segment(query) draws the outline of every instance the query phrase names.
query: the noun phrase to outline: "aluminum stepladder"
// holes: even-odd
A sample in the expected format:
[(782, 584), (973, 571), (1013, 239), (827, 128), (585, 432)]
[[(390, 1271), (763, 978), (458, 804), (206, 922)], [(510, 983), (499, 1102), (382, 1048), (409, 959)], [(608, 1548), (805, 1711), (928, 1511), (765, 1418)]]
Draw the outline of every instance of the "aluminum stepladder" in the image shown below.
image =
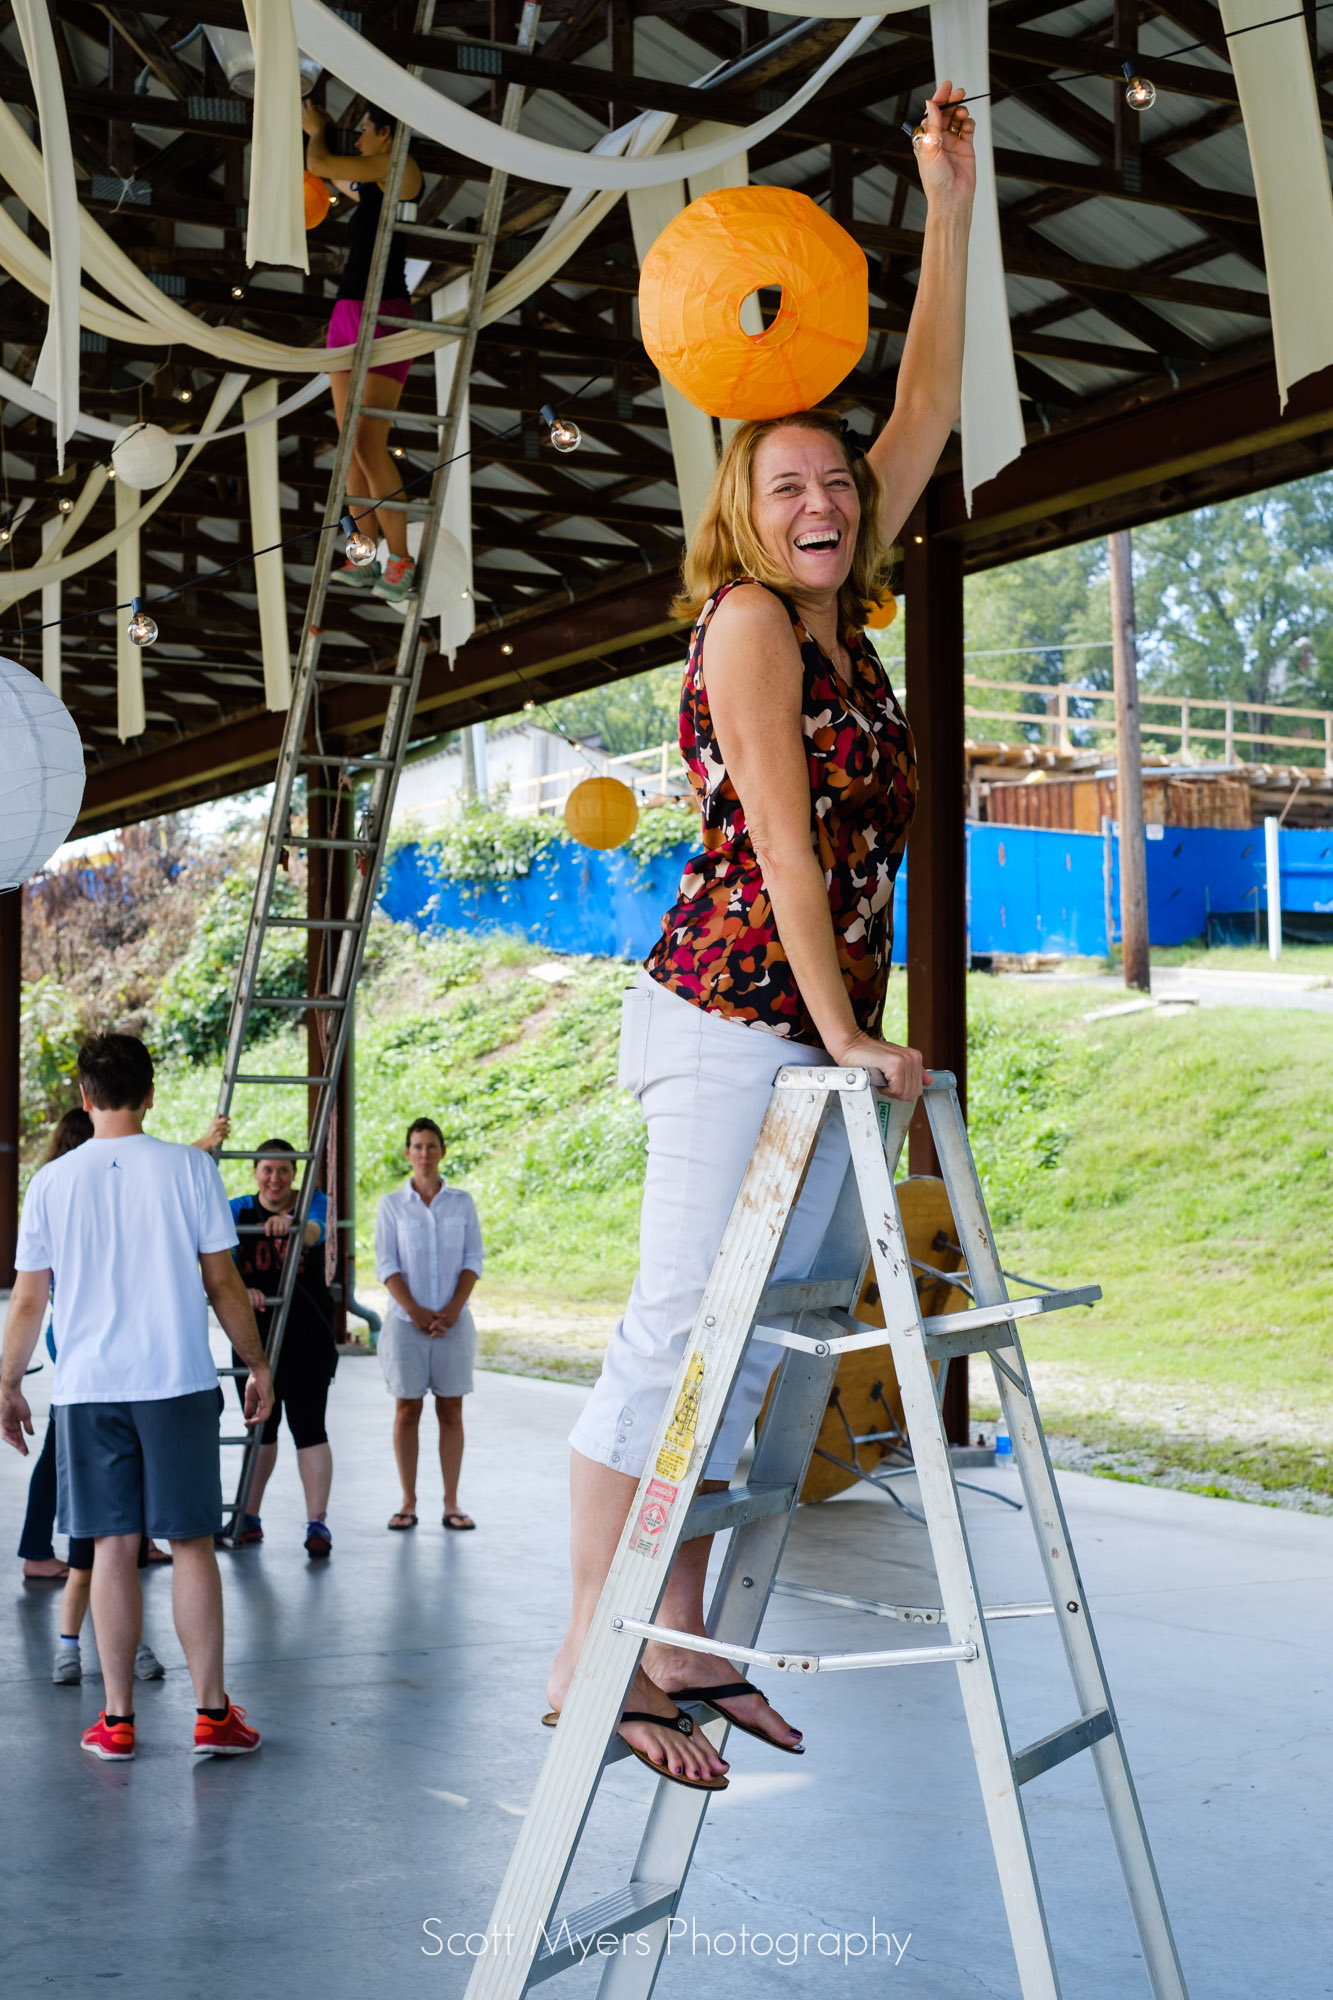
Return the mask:
[[(425, 504), (402, 498), (381, 502), (346, 494), (356, 428), (352, 413), (388, 421), (395, 414), (362, 403), (411, 135), (399, 120), (391, 152), (347, 400), (347, 418), (339, 437), (318, 546), (247, 935), (233, 995), (217, 1112), (228, 1114), (238, 1085), (287, 1085), (309, 1094), (307, 1147), (294, 1156), (307, 1164), (291, 1230), (300, 1239), (319, 1180), (337, 1086), (348, 1044), (352, 1006), (376, 898), (395, 794), (408, 742), (425, 652), (422, 628), (439, 521), (482, 316), (509, 177), (500, 171), (491, 174), (480, 230), (461, 237), (474, 247), (467, 312), (458, 340), (447, 409), (438, 413), (438, 461)], [(416, 513), (424, 520), (414, 594), (407, 602), (395, 665), (390, 673), (325, 668), (321, 663), (321, 623), (328, 584), (331, 535), (349, 507), (353, 514), (371, 505)], [(330, 1022), (318, 1075), (271, 1075), (244, 1067), (248, 1030), (256, 1009), (322, 1012)], [(323, 851), (357, 861), (345, 916), (282, 915), (273, 908), (279, 873), (290, 848)], [(387, 706), (375, 752), (354, 757), (331, 754), (325, 748), (321, 696), (356, 682), (384, 688)], [(332, 795), (359, 776), (371, 780), (368, 806), (348, 837), (326, 836), (293, 834), (291, 816), (294, 786), (308, 772), (308, 786), (328, 786)], [(320, 990), (300, 998), (262, 992), (263, 947), (275, 932), (293, 929), (322, 934)], [(242, 1448), (234, 1496), (226, 1504), (225, 1545), (237, 1545), (260, 1446), (259, 1427), (221, 1436), (220, 1445)], [(271, 1308), (266, 1354), (277, 1371), (301, 1259), (288, 1255)], [(500, 123), (510, 131), (517, 126), (524, 90), (510, 85)], [(520, 47), (532, 44), (540, 9), (529, 0), (522, 15)], [(415, 32), (430, 33), (435, 0), (421, 0)], [(259, 1155), (253, 1148), (224, 1147), (218, 1157), (254, 1161)], [(425, 233), (458, 242), (460, 233), (433, 229)], [(244, 1369), (223, 1368), (221, 1376), (245, 1375)]]
[[(653, 1989), (709, 1797), (659, 1780), (630, 1880), (577, 1911), (557, 1908), (604, 1766), (627, 1752), (613, 1733), (648, 1638), (792, 1673), (955, 1663), (1024, 2000), (1057, 2000), (1060, 1988), (1019, 1788), (1085, 1748), (1092, 1753), (1155, 2000), (1186, 2000), (1186, 1989), (1018, 1339), (1018, 1319), (1100, 1296), (1096, 1287), (1009, 1301), (952, 1077), (936, 1070), (925, 1104), (977, 1306), (923, 1321), (893, 1182), (913, 1107), (895, 1103), (882, 1122), (865, 1070), (781, 1070), (524, 1823), (486, 1932), (495, 1945), (476, 1959), (466, 2000), (518, 2000), (543, 1980), (580, 1962), (598, 1940), (635, 1939), (635, 1949), (604, 1951), (601, 2000), (646, 2000)], [(755, 1645), (841, 1351), (887, 1343), (897, 1372), (939, 1584), (947, 1644), (825, 1656), (760, 1650)], [(986, 1351), (992, 1360), (1049, 1594), (1036, 1605), (984, 1605), (979, 1593), (938, 1397), (947, 1359)], [(1079, 1712), (1072, 1722), (1018, 1751), (1011, 1747), (987, 1635), (987, 1620), (1040, 1613), (1057, 1618)], [(696, 1492), (746, 1346), (757, 1325), (786, 1348), (746, 1483), (703, 1496)], [(777, 1253), (825, 1119), (843, 1116), (851, 1161), (834, 1218), (808, 1281), (773, 1284)], [(702, 1640), (653, 1624), (672, 1564), (683, 1540), (732, 1529)], [(850, 1316), (872, 1266), (886, 1325), (872, 1330)], [(727, 1739), (727, 1720), (704, 1708), (695, 1719), (717, 1748)], [(920, 1617), (920, 1612), (829, 1597), (886, 1615)], [(765, 1316), (794, 1315), (790, 1333), (766, 1328)]]

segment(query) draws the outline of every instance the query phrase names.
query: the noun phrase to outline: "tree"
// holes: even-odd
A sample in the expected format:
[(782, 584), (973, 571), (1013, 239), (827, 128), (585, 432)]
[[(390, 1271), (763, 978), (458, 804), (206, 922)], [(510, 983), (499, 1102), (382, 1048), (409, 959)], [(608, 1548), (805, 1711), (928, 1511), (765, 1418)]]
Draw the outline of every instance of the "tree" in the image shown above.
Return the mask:
[(619, 678), (602, 686), (537, 710), (533, 720), (555, 727), (576, 741), (597, 735), (603, 748), (617, 755), (676, 741), (684, 662)]
[[(1135, 583), (1143, 680), (1153, 691), (1244, 703), (1333, 707), (1333, 483), (1319, 475), (1275, 490), (1154, 524), (1135, 533)], [(1260, 733), (1296, 734), (1297, 730), (1275, 718), (1257, 716), (1250, 726)], [(1258, 746), (1242, 746), (1242, 754), (1257, 755)]]

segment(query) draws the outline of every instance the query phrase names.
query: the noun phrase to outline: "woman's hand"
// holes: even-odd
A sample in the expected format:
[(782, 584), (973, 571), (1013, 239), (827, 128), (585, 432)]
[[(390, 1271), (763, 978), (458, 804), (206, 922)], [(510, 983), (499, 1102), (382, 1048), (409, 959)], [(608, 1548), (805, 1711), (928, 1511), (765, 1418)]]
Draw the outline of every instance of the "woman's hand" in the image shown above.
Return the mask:
[(257, 1288), (248, 1287), (245, 1292), (252, 1309), (258, 1312), (266, 1309), (267, 1299), (266, 1294)]
[(895, 1045), (866, 1034), (856, 1034), (836, 1053), (839, 1067), (865, 1067), (871, 1072), (871, 1079), (885, 1096), (902, 1101), (913, 1101), (920, 1097), (925, 1084), (930, 1081), (930, 1073), (924, 1069), (922, 1057), (915, 1049)]
[(975, 122), (968, 111), (955, 109), (965, 97), (965, 90), (946, 79), (940, 83), (927, 106), (913, 145), (924, 194), (932, 209), (962, 211), (970, 209), (976, 186), (976, 165), (974, 145)]
[(265, 1235), (272, 1237), (285, 1237), (290, 1233), (292, 1225), (291, 1215), (284, 1213), (275, 1213), (268, 1216), (264, 1224)]
[(311, 137), (323, 138), (327, 123), (327, 116), (325, 112), (311, 103), (309, 99), (303, 99), (301, 106), (301, 123), (303, 131)]
[(230, 1134), (231, 1122), (229, 1116), (221, 1115), (215, 1117), (206, 1131), (201, 1137), (192, 1143), (195, 1149), (208, 1152), (215, 1152)]

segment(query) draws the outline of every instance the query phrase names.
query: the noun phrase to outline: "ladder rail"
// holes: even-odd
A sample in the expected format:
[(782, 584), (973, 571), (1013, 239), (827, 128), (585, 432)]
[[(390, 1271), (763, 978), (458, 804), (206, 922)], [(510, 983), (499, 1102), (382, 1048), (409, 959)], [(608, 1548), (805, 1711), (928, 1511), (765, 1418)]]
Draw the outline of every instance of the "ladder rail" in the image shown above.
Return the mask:
[[(1013, 1345), (991, 1355), (997, 1389), (1008, 1423), (1016, 1461), (1076, 1695), (1085, 1714), (1105, 1709), (1112, 1727), (1090, 1746), (1154, 1995), (1160, 2000), (1187, 2000), (1185, 1981), (1104, 1666), (1016, 1330)], [(927, 1097), (927, 1113), (978, 1303), (992, 1306), (1007, 1298), (1007, 1287), (952, 1079), (941, 1077), (941, 1095)], [(1026, 1386), (1026, 1393), (1014, 1385), (1014, 1372)]]

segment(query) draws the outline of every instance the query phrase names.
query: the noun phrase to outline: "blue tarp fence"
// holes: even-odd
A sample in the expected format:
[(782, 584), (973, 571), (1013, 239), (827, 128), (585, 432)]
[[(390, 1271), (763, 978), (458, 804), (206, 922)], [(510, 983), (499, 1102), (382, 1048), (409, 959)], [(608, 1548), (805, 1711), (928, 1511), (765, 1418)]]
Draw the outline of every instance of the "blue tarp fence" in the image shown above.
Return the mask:
[[(640, 864), (623, 851), (597, 852), (562, 841), (542, 850), (528, 875), (494, 882), (457, 882), (442, 876), (432, 851), (411, 845), (399, 850), (387, 868), (380, 901), (388, 915), (426, 929), (516, 929), (554, 952), (643, 958), (658, 938), (662, 913), (674, 899), (689, 844)], [(1103, 956), (1119, 938), (1119, 845), (1114, 830), (1108, 835), (973, 823), (967, 828), (969, 952)], [(1265, 903), (1264, 829), (1149, 828), (1146, 850), (1150, 941), (1161, 946), (1190, 942), (1204, 934), (1209, 913), (1244, 914)], [(1333, 914), (1333, 830), (1282, 828), (1279, 835), (1283, 911), (1293, 914)], [(905, 963), (906, 868), (895, 883), (895, 963)]]

